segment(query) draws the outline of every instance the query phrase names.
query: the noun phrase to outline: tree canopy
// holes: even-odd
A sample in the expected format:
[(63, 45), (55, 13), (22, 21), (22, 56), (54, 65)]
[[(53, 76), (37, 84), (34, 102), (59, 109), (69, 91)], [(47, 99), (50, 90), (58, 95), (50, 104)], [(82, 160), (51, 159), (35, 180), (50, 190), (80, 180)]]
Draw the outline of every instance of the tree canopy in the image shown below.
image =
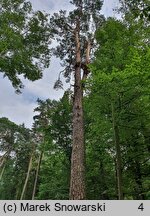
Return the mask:
[(42, 78), (42, 72), (44, 68), (49, 66), (50, 58), (50, 51), (49, 46), (51, 41), (50, 38), (51, 34), (50, 30), (48, 26), (48, 21), (47, 16), (40, 11), (33, 12), (31, 3), (24, 0), (10, 0), (6, 1), (4, 0), (0, 0), (0, 27), (1, 25), (0, 32), (0, 72), (4, 74), (4, 77), (8, 77), (15, 89), (18, 91), (23, 87), (21, 80), (22, 76), (32, 81)]
[[(150, 181), (149, 177), (150, 163), (150, 62), (149, 25), (146, 9), (148, 1), (121, 1), (125, 3), (121, 9), (124, 14), (121, 20), (110, 17), (106, 19), (100, 13), (102, 1), (72, 0), (71, 4), (75, 5), (71, 12), (61, 11), (52, 15), (46, 15), (39, 11), (34, 13), (30, 3), (22, 0), (1, 1), (2, 7), (0, 17), (1, 28), (0, 55), (0, 71), (9, 78), (15, 88), (19, 91), (22, 86), (21, 75), (31, 80), (36, 80), (42, 76), (42, 68), (49, 66), (50, 48), (51, 37), (57, 41), (57, 45), (51, 49), (52, 53), (59, 58), (64, 70), (60, 72), (69, 82), (71, 78), (71, 88), (65, 91), (63, 97), (58, 100), (44, 99), (38, 98), (34, 118), (32, 129), (25, 128), (24, 124), (18, 125), (5, 117), (0, 118), (0, 199), (43, 199), (69, 199), (110, 200), (122, 199), (143, 200), (150, 199)], [(61, 75), (54, 87), (62, 87)], [(133, 10), (134, 6), (136, 8), (139, 18)]]

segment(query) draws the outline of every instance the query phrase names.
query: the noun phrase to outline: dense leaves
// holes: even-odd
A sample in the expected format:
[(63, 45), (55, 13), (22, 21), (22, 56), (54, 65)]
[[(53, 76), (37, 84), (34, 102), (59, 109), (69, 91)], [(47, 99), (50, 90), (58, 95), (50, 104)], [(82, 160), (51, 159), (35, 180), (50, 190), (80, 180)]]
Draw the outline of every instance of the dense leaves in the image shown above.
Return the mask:
[[(149, 58), (149, 47), (145, 47), (142, 36), (134, 39), (134, 43), (130, 44), (128, 43), (129, 37), (135, 37), (135, 35), (131, 35), (130, 28), (120, 22), (110, 19), (97, 33), (97, 40), (100, 46), (96, 53), (96, 61), (91, 65), (92, 75), (91, 80), (87, 83), (87, 87), (89, 86), (90, 93), (88, 97), (88, 102), (90, 109), (89, 115), (91, 116), (92, 120), (90, 124), (90, 132), (95, 134), (95, 138), (100, 137), (98, 140), (100, 149), (104, 146), (103, 154), (109, 151), (111, 156), (114, 160), (116, 169), (117, 169), (118, 161), (120, 164), (120, 175), (122, 175), (123, 181), (121, 187), (125, 198), (140, 199), (144, 199), (148, 196), (146, 183), (147, 181), (147, 174), (145, 175), (145, 169), (149, 170), (149, 155), (147, 145), (147, 141), (144, 136), (144, 130), (146, 130), (149, 120), (149, 95), (149, 72), (150, 66), (148, 58)], [(138, 46), (142, 41), (143, 47)], [(132, 187), (128, 188), (129, 181)], [(110, 187), (108, 187), (106, 195), (109, 191)], [(103, 170), (105, 170), (105, 162), (104, 164)], [(115, 128), (114, 125), (114, 117), (115, 119)], [(112, 36), (110, 30), (110, 29), (112, 29)], [(119, 162), (118, 155), (119, 154), (120, 160)], [(116, 138), (118, 146), (116, 145)], [(117, 175), (117, 179), (120, 177)]]
[(44, 68), (49, 66), (50, 54), (49, 43), (50, 45), (50, 31), (48, 27), (47, 16), (40, 11), (33, 12), (32, 8), (31, 3), (27, 2), (24, 0), (10, 0), (6, 1), (4, 0), (0, 0), (0, 6), (1, 4), (0, 13), (0, 66), (0, 70), (4, 75), (4, 77), (8, 77), (12, 84), (18, 92), (23, 86), (21, 80), (21, 75), (28, 79), (33, 81), (38, 79), (42, 77), (42, 71)]
[[(121, 21), (110, 17), (106, 20), (100, 15), (101, 1), (89, 1), (73, 0), (72, 4), (77, 8), (68, 13), (62, 10), (51, 17), (49, 26), (53, 37), (59, 44), (53, 51), (56, 56), (60, 58), (65, 69), (62, 73), (68, 79), (76, 67), (76, 46), (74, 38), (79, 16), (81, 24), (78, 30), (81, 42), (81, 64), (83, 73), (86, 59), (86, 51), (88, 41), (92, 42), (92, 47), (95, 54), (90, 55), (88, 65), (88, 76), (81, 82), (84, 87), (83, 99), (86, 157), (86, 187), (87, 199), (103, 200), (108, 199), (150, 199), (150, 181), (149, 177), (150, 163), (150, 77), (150, 64), (149, 29), (147, 10), (147, 1), (134, 1), (125, 1), (127, 8), (123, 7), (125, 16)], [(69, 199), (73, 126), (72, 122), (74, 97), (71, 90), (67, 90), (59, 101), (49, 99), (45, 100), (38, 99), (35, 110), (34, 123), (31, 130), (27, 129), (22, 125), (17, 125), (6, 118), (0, 118), (0, 199)], [(12, 82), (15, 87), (19, 88), (21, 83), (18, 75), (22, 74), (32, 80), (39, 78), (41, 73), (35, 59), (42, 61), (43, 66), (48, 66), (49, 60), (49, 53), (48, 46), (50, 33), (47, 28), (47, 17), (40, 12), (32, 14), (31, 4), (21, 0), (13, 0), (5, 1), (1, 0), (2, 8), (0, 19), (2, 23), (0, 49), (1, 58), (0, 63), (1, 70)], [(63, 86), (60, 77), (55, 87)], [(142, 19), (135, 18), (137, 12)]]
[(132, 12), (136, 18), (144, 19), (148, 21), (150, 21), (150, 5), (149, 0), (120, 0), (120, 1), (122, 4), (122, 9), (124, 9)]

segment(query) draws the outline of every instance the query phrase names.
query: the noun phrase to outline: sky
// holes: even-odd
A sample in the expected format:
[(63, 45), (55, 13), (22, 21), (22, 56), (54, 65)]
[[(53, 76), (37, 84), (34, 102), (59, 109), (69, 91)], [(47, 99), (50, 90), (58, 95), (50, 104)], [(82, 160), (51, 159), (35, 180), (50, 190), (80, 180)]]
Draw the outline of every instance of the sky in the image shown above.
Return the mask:
[[(3, 78), (3, 74), (0, 72), (0, 117), (7, 117), (11, 121), (15, 122), (16, 124), (20, 124), (24, 123), (26, 127), (31, 128), (33, 121), (33, 117), (35, 114), (33, 111), (37, 104), (36, 102), (38, 98), (45, 100), (48, 98), (58, 100), (63, 94), (64, 90), (54, 90), (53, 88), (54, 84), (58, 77), (59, 72), (61, 68), (59, 60), (53, 57), (49, 68), (44, 70), (42, 79), (37, 81), (32, 82), (27, 80), (22, 80), (25, 87), (19, 95), (15, 93), (15, 91), (10, 82), (7, 78)], [(34, 10), (43, 10), (51, 14), (60, 10), (60, 9), (65, 10), (70, 10), (71, 8), (70, 3), (69, 5), (69, 0), (30, 0), (32, 4)], [(115, 16), (113, 9), (118, 6), (118, 0), (104, 0), (104, 4), (102, 9), (102, 13), (106, 16)], [(66, 84), (63, 88), (67, 88)]]

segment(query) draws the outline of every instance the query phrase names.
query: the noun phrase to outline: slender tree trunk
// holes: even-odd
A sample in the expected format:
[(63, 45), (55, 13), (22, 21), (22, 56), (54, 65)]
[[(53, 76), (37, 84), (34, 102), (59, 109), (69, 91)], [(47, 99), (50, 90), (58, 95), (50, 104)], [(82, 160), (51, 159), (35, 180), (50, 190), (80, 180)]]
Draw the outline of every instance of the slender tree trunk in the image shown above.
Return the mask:
[(43, 151), (42, 151), (39, 156), (38, 165), (37, 164), (36, 174), (35, 178), (33, 191), (32, 196), (32, 200), (34, 200), (36, 191), (37, 184), (39, 172), (40, 171), (40, 167), (43, 155)]
[(142, 182), (142, 178), (140, 165), (139, 161), (136, 160), (134, 165), (135, 167), (135, 174), (134, 172), (135, 176), (136, 188), (135, 186), (136, 197), (134, 197), (138, 200), (144, 200), (143, 189)]
[(10, 149), (8, 150), (7, 151), (1, 158), (0, 161), (0, 167), (1, 171), (0, 176), (0, 182), (2, 178), (5, 170), (6, 164), (6, 160), (7, 160), (9, 155), (11, 151)]
[(109, 199), (108, 192), (108, 188), (106, 182), (106, 174), (104, 165), (103, 161), (101, 161), (100, 166), (100, 175), (103, 180), (103, 193), (102, 191), (101, 198), (104, 200), (108, 200)]
[(0, 175), (0, 181), (1, 181), (5, 170), (6, 164), (4, 164), (4, 166), (2, 168)]
[[(134, 157), (136, 156), (132, 157), (130, 162), (132, 170), (131, 168), (131, 170), (133, 174), (135, 183), (134, 186), (134, 193), (133, 195), (134, 199), (139, 200), (143, 200), (145, 199), (143, 191), (142, 178), (141, 166), (138, 156)], [(137, 152), (138, 152), (138, 145), (139, 145), (135, 140), (133, 144), (132, 144), (134, 148), (134, 151)]]
[(15, 196), (15, 200), (19, 200), (20, 198), (20, 193), (21, 189), (20, 191), (20, 185), (18, 183)]
[(75, 77), (74, 91), (73, 112), (73, 144), (72, 149), (71, 166), (71, 170), (70, 191), (70, 199), (73, 200), (81, 200), (85, 199), (85, 152), (84, 137), (84, 133), (83, 112), (83, 106), (82, 102), (83, 98), (83, 93), (81, 79), (81, 66), (80, 45), (79, 36), (80, 24), (78, 20), (75, 34), (76, 44), (76, 54)]
[(123, 196), (122, 183), (122, 173), (121, 152), (120, 148), (119, 133), (118, 125), (116, 124), (115, 111), (113, 101), (112, 103), (112, 119), (113, 125), (114, 139), (116, 147), (116, 164), (117, 168), (116, 166), (117, 172), (117, 182), (118, 194), (118, 198), (119, 200), (123, 200)]
[(0, 168), (3, 167), (3, 166), (9, 155), (11, 151), (10, 149), (8, 150), (7, 150), (5, 154), (0, 158)]
[(29, 162), (28, 169), (25, 181), (21, 195), (20, 200), (22, 200), (24, 196), (27, 185), (29, 178), (30, 173), (32, 166), (33, 153), (32, 152)]
[(5, 163), (6, 158), (5, 157), (1, 159), (3, 160), (0, 161), (0, 168), (3, 167), (4, 161)]
[(149, 154), (150, 152), (150, 137), (149, 133), (150, 135), (150, 130), (146, 128), (144, 128), (143, 133), (145, 141), (145, 143), (147, 147)]

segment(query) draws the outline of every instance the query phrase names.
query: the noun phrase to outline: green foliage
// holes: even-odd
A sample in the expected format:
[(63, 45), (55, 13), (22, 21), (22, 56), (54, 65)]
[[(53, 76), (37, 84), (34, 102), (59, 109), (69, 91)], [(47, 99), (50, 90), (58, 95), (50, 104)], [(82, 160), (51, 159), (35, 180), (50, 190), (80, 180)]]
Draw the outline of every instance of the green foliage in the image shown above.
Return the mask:
[(41, 165), (40, 171), (38, 188), (37, 192), (36, 199), (68, 199), (69, 187), (70, 168), (71, 152), (71, 146), (72, 126), (71, 122), (72, 112), (71, 113), (72, 107), (70, 99), (70, 92), (66, 91), (63, 97), (58, 101), (53, 100), (53, 101), (49, 100), (43, 101), (38, 99), (38, 107), (34, 111), (38, 112), (34, 117), (35, 122), (33, 130), (38, 134), (39, 132), (43, 138), (43, 143), (39, 147), (40, 151), (44, 151), (44, 156)]
[(40, 132), (44, 133), (45, 140), (47, 140), (52, 139), (56, 144), (57, 145), (66, 152), (66, 154), (70, 161), (71, 155), (71, 146), (72, 126), (71, 120), (72, 118), (72, 106), (70, 96), (71, 96), (69, 91), (66, 91), (60, 101), (50, 100), (42, 101), (38, 99), (38, 107), (33, 111), (38, 112), (38, 114), (34, 116), (35, 123), (34, 124), (34, 128)]
[[(117, 199), (117, 185), (116, 156), (117, 152), (114, 140), (114, 133), (112, 109), (113, 104), (116, 124), (118, 129), (119, 143), (122, 163), (121, 170), (123, 178), (123, 187), (124, 199), (150, 199), (149, 181), (149, 173), (150, 165), (149, 161), (150, 145), (150, 103), (149, 99), (150, 91), (150, 52), (148, 32), (149, 28), (146, 22), (147, 19), (143, 21), (136, 19), (129, 15), (125, 20), (121, 21), (111, 18), (104, 22), (103, 18), (98, 14), (101, 7), (101, 1), (83, 1), (73, 0), (72, 3), (76, 8), (67, 16), (66, 12), (62, 11), (52, 16), (50, 26), (54, 37), (60, 43), (55, 50), (55, 54), (60, 57), (64, 64), (65, 70), (63, 71), (66, 78), (74, 71), (75, 47), (74, 35), (75, 19), (81, 18), (81, 27), (80, 31), (81, 37), (82, 63), (85, 61), (85, 44), (90, 37), (95, 44), (94, 36), (90, 28), (89, 22), (92, 16), (94, 21), (93, 24), (96, 25), (96, 20), (100, 28), (92, 27), (96, 30), (96, 47), (95, 58), (90, 66), (91, 74), (86, 82), (84, 81), (85, 88), (84, 101), (84, 114), (86, 157), (86, 165), (87, 199), (101, 200), (108, 199)], [(25, 192), (24, 199), (31, 199), (33, 191), (39, 156), (42, 155), (37, 181), (36, 188), (35, 199), (69, 199), (70, 162), (72, 147), (72, 99), (70, 91), (66, 91), (61, 99), (58, 101), (48, 99), (44, 101), (39, 99), (37, 101), (36, 113), (32, 130), (27, 129), (22, 125), (17, 125), (6, 118), (0, 118), (0, 199), (20, 199), (27, 172), (30, 159), (32, 153), (32, 166), (29, 175), (29, 180)], [(21, 0), (1, 1), (2, 5), (0, 20), (2, 24), (1, 32), (0, 53), (2, 56), (0, 63), (1, 71), (12, 80), (15, 87), (19, 88), (21, 83), (17, 76), (21, 74), (32, 80), (37, 77), (37, 73), (41, 74), (32, 58), (40, 60), (42, 55), (42, 59), (43, 65), (48, 66), (49, 58), (46, 63), (46, 58), (49, 54), (48, 46), (50, 33), (48, 33), (47, 18), (40, 12), (32, 14), (31, 4)], [(80, 8), (84, 9), (82, 15)], [(59, 86), (63, 83), (58, 82)]]
[[(143, 34), (141, 38), (133, 36), (135, 41), (130, 46), (128, 36), (132, 37), (130, 28), (119, 21), (109, 19), (102, 28), (97, 33), (97, 40), (99, 44), (99, 48), (96, 53), (96, 58), (93, 64), (91, 64), (92, 76), (87, 84), (89, 95), (87, 99), (90, 112), (91, 120), (89, 132), (93, 138), (96, 137), (96, 144), (100, 149), (103, 147), (103, 153), (100, 154), (97, 163), (100, 163), (100, 156), (107, 154), (104, 158), (113, 159), (115, 160), (116, 150), (113, 141), (112, 113), (111, 106), (113, 102), (115, 109), (115, 114), (117, 125), (119, 129), (120, 144), (122, 160), (123, 185), (124, 195), (126, 198), (139, 199), (146, 199), (147, 188), (144, 186), (147, 179), (147, 172), (149, 168), (149, 154), (147, 146), (147, 139), (144, 134), (148, 130), (149, 120), (149, 84), (149, 72), (150, 66), (149, 51), (149, 47), (144, 45), (143, 41)], [(103, 168), (105, 171), (105, 166), (109, 167), (105, 161)], [(95, 179), (97, 179), (98, 174), (95, 173)], [(137, 45), (143, 43), (143, 47)], [(131, 188), (127, 186), (131, 184)], [(107, 190), (110, 196), (111, 193)], [(99, 194), (103, 194), (100, 191)]]
[(43, 14), (41, 11), (33, 12), (32, 9), (31, 3), (27, 2), (24, 0), (10, 0), (6, 1), (4, 0), (0, 0), (1, 9), (0, 10), (0, 39), (0, 70), (4, 75), (4, 77), (8, 77), (12, 84), (18, 92), (23, 86), (19, 75), (22, 75), (26, 78), (33, 81), (38, 79), (42, 77), (42, 71), (44, 68), (49, 66), (50, 54), (49, 43), (50, 45), (50, 31), (48, 25), (47, 15)]
[(127, 12), (127, 10), (132, 12), (134, 14), (135, 18), (145, 19), (146, 21), (150, 21), (150, 5), (149, 0), (120, 0), (120, 1), (122, 4), (122, 9), (125, 9)]
[(52, 121), (52, 123), (49, 129), (50, 129), (50, 132), (53, 139), (59, 147), (65, 151), (67, 158), (71, 161), (72, 140), (72, 107), (69, 90), (64, 93), (64, 96), (60, 100), (53, 115), (51, 119)]
[[(0, 195), (1, 193), (0, 199), (19, 199), (25, 176), (27, 171), (29, 156), (30, 153), (32, 148), (32, 144), (30, 143), (31, 137), (30, 130), (25, 128), (23, 124), (19, 126), (5, 118), (1, 118), (0, 121), (0, 151), (2, 155), (1, 157), (0, 164), (0, 172), (2, 176), (1, 175), (0, 186)], [(3, 171), (3, 176), (2, 174)]]
[(52, 151), (50, 150), (46, 152), (45, 153), (41, 168), (40, 176), (40, 180), (39, 191), (37, 195), (36, 199), (58, 199), (56, 200), (63, 199), (68, 199), (69, 189), (69, 172), (68, 167), (69, 163), (67, 159), (65, 154), (58, 149), (56, 148)]

